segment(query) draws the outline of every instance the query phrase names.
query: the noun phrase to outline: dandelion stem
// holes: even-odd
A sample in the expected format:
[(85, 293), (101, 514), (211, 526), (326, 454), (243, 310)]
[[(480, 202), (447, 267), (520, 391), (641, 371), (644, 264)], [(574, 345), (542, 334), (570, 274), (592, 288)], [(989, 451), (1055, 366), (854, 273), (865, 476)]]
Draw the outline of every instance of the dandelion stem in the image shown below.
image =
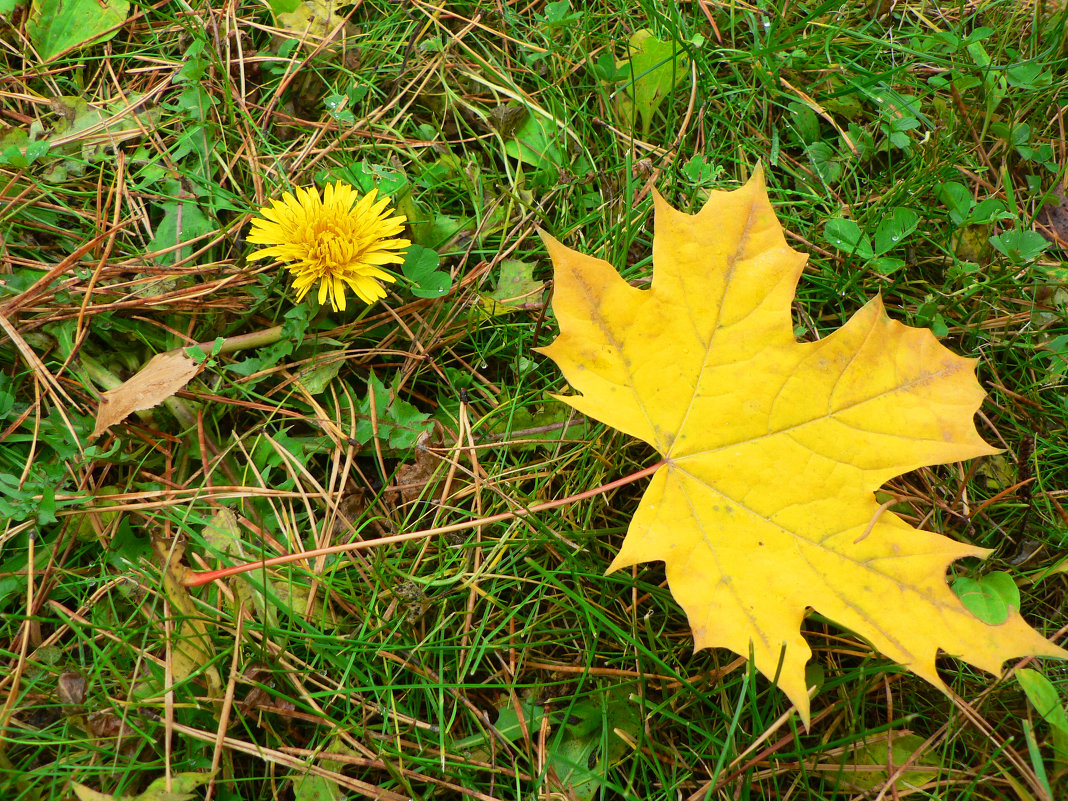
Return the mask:
[[(238, 335), (226, 338), (217, 352), (219, 354), (231, 353), (241, 350), (259, 347), (276, 343), (282, 339), (282, 325), (273, 327), (245, 334)], [(214, 353), (214, 341), (199, 343), (195, 346), (208, 355)]]

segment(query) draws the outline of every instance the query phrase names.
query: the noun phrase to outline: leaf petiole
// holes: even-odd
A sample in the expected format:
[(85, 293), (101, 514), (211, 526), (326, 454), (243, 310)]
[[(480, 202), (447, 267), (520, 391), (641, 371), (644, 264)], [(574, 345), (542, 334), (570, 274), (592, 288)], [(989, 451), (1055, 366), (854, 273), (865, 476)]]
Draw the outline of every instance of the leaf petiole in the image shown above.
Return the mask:
[(328, 555), (362, 550), (379, 546), (415, 540), (523, 517), (597, 496), (649, 476), (666, 463), (662, 460), (642, 470), (592, 489), (565, 498), (546, 502), (486, 517), (429, 529), (342, 544), (289, 554), (211, 571), (190, 571), (181, 582), (186, 586), (199, 586), (224, 578), (255, 570)]

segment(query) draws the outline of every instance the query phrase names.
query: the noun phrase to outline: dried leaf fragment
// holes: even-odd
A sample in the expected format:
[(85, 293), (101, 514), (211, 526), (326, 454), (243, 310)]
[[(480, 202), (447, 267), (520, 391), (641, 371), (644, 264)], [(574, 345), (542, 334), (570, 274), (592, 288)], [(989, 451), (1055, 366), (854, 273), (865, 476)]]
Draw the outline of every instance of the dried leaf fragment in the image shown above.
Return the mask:
[(80, 706), (86, 702), (87, 681), (84, 675), (76, 671), (67, 671), (60, 675), (57, 687), (57, 693), (60, 703), (69, 706)]
[(153, 781), (143, 792), (136, 796), (118, 796), (101, 792), (77, 782), (72, 782), (71, 786), (78, 801), (189, 801), (196, 797), (198, 788), (212, 779), (213, 773), (199, 772), (183, 772), (171, 776), (168, 783), (168, 777), (161, 777)]
[(182, 553), (180, 549), (170, 549), (162, 542), (156, 540), (153, 544), (163, 571), (163, 592), (171, 608), (171, 612), (177, 619), (172, 636), (171, 663), (173, 677), (177, 684), (201, 672), (207, 684), (208, 698), (222, 698), (223, 686), (221, 675), (213, 662), (213, 648), (210, 635), (202, 613), (198, 611), (187, 588), (181, 583), (185, 573), (188, 569), (179, 563)]
[(138, 373), (115, 389), (103, 393), (98, 410), (96, 423), (89, 438), (94, 438), (132, 413), (153, 408), (183, 388), (200, 370), (201, 366), (182, 351), (170, 351), (154, 356)]
[(444, 429), (440, 422), (434, 420), (430, 429), (420, 434), (415, 450), (413, 462), (399, 465), (394, 482), (398, 489), (401, 503), (405, 505), (411, 504), (422, 498), (431, 498), (442, 477), (442, 459), (429, 449), (444, 447)]
[(1048, 203), (1043, 209), (1038, 220), (1045, 225), (1038, 230), (1048, 239), (1063, 248), (1068, 248), (1068, 198), (1063, 187), (1058, 187), (1055, 193), (1057, 203)]

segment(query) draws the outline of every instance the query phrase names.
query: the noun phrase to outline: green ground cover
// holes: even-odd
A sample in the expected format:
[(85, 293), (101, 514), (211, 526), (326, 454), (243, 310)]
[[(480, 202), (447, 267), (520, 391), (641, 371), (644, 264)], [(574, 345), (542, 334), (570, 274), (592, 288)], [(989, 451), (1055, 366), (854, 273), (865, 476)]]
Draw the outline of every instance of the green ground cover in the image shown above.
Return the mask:
[[(1019, 604), (1032, 626), (1063, 646), (1068, 527), (1068, 298), (1065, 112), (1068, 105), (1066, 10), (1059, 2), (744, 3), (362, 2), (348, 5), (180, 2), (0, 3), (0, 728), (0, 798), (33, 800), (138, 796), (151, 799), (733, 799), (824, 798), (1055, 799), (1068, 793), (1064, 666), (1033, 660), (998, 680), (947, 657), (938, 666), (956, 696), (947, 697), (815, 614), (803, 626), (812, 648), (812, 729), (804, 730), (783, 694), (729, 651), (698, 651), (658, 562), (604, 576), (636, 506), (643, 484), (511, 521), (252, 573), (186, 591), (181, 569), (207, 569), (297, 550), (469, 521), (583, 493), (655, 462), (650, 448), (573, 413), (550, 395), (567, 389), (557, 369), (535, 349), (552, 341), (551, 268), (537, 229), (609, 261), (638, 287), (651, 276), (652, 190), (693, 211), (711, 188), (736, 188), (760, 161), (792, 246), (811, 254), (793, 311), (800, 340), (826, 336), (878, 292), (893, 318), (930, 330), (953, 350), (976, 359), (987, 398), (976, 424), (1003, 455), (911, 472), (888, 485), (908, 521), (994, 551), (988, 561), (955, 564), (948, 579), (988, 609)], [(285, 191), (339, 180), (391, 196), (414, 244), (383, 302), (337, 310), (296, 296), (278, 264), (249, 260), (248, 220)], [(100, 395), (130, 377), (156, 353), (212, 342), (203, 372), (174, 397), (90, 439)]]

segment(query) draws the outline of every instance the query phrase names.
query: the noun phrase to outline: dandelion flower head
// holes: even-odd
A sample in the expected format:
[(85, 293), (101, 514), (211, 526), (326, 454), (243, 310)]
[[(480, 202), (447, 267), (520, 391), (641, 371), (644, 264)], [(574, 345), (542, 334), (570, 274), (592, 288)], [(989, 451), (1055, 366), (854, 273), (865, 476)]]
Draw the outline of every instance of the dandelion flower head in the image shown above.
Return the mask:
[(248, 255), (250, 259), (276, 258), (286, 262), (285, 268), (294, 275), (294, 287), (300, 301), (318, 281), (318, 299), (321, 305), (328, 297), (336, 310), (346, 309), (346, 286), (368, 305), (387, 295), (381, 282), (395, 282), (395, 278), (380, 267), (404, 262), (403, 252), (412, 242), (398, 238), (407, 217), (394, 214), (389, 197), (378, 197), (376, 188), (362, 196), (350, 185), (339, 181), (325, 186), (322, 197), (315, 187), (288, 192), (260, 211), (262, 217), (253, 219), (248, 241), (253, 244), (266, 246)]

